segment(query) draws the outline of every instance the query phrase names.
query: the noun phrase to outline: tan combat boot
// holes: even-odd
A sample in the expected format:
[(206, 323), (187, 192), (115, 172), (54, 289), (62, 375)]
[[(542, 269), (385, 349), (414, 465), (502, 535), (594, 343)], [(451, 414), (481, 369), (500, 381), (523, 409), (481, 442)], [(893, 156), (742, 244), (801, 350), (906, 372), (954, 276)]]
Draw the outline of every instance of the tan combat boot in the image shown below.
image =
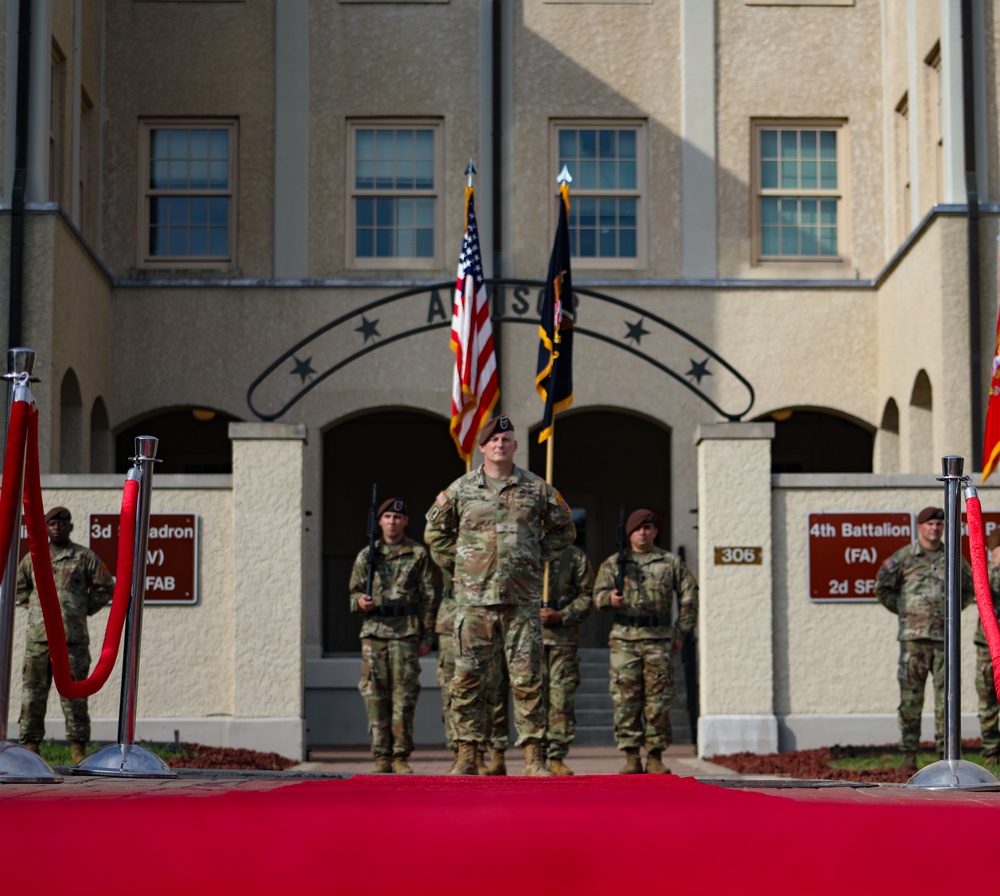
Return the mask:
[(624, 766), (619, 770), (618, 774), (642, 774), (643, 770), (641, 760), (639, 754), (639, 748), (626, 748), (626, 761)]
[(457, 762), (457, 755), (458, 757), (457, 746), (453, 751), (453, 757), (451, 763), (445, 771), (444, 774), (447, 775), (451, 774)]
[(525, 762), (524, 771), (524, 776), (553, 776), (553, 773), (545, 764), (540, 743), (536, 741), (524, 744), (523, 749)]
[(918, 767), (917, 760), (917, 756), (915, 752), (904, 752), (902, 757), (897, 767), (899, 770), (909, 772), (916, 772)]
[(40, 754), (40, 747), (38, 742), (26, 742), (20, 745), (25, 749), (36, 754)]
[(385, 774), (391, 774), (393, 770), (392, 762), (389, 756), (380, 755), (375, 757), (375, 762), (370, 773)]
[(475, 760), (477, 772), (478, 775), (488, 775), (488, 767), (484, 758), (484, 750), (481, 745), (477, 745), (477, 748), (475, 756)]
[(414, 774), (412, 767), (407, 763), (407, 757), (401, 756), (393, 757), (392, 764), (392, 771), (397, 774)]
[(560, 776), (574, 775), (573, 770), (560, 758), (552, 758), (549, 763), (549, 768), (555, 775)]
[(490, 763), (483, 774), (491, 776), (507, 776), (507, 768), (505, 760), (505, 754), (503, 750), (493, 750)]
[(85, 742), (75, 741), (71, 743), (71, 761), (74, 763), (78, 763), (86, 757), (86, 746)]
[(450, 775), (478, 775), (477, 762), (478, 745), (474, 742), (463, 741), (458, 743), (458, 753), (454, 767), (447, 773)]
[(662, 763), (662, 751), (657, 750), (648, 751), (646, 767), (646, 773), (651, 774), (669, 774), (671, 770)]

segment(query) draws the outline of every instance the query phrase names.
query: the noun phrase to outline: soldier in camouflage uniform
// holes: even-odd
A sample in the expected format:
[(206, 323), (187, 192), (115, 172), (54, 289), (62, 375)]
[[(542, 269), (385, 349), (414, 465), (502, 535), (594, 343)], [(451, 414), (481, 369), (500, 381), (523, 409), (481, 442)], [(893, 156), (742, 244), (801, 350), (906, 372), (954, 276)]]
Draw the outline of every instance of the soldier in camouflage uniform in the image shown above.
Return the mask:
[(571, 545), (549, 566), (551, 602), (541, 610), (544, 652), (543, 678), (547, 709), (547, 720), (544, 742), (550, 768), (556, 775), (572, 775), (574, 771), (564, 762), (575, 733), (575, 694), (580, 682), (579, 625), (592, 609), (594, 575), (586, 555), (578, 546)]
[[(614, 623), (609, 636), (611, 655), (611, 693), (614, 706), (614, 727), (618, 748), (626, 753), (626, 762), (619, 774), (643, 773), (639, 748), (645, 746), (647, 753), (646, 773), (670, 773), (662, 761), (663, 751), (673, 742), (669, 713), (675, 694), (675, 654), (681, 650), (684, 637), (695, 628), (697, 620), (698, 587), (693, 575), (681, 559), (654, 544), (658, 534), (655, 513), (641, 508), (629, 516), (626, 527), (629, 544), (625, 566), (624, 593), (619, 593), (616, 587), (619, 558), (617, 553), (608, 558), (599, 568), (594, 593), (594, 606), (614, 611)], [(675, 592), (680, 600), (677, 621), (673, 617), (673, 599)]]
[[(69, 540), (73, 527), (70, 511), (64, 507), (54, 507), (45, 516), (56, 591), (62, 612), (72, 679), (81, 681), (88, 676), (90, 667), (89, 636), (87, 618), (107, 606), (113, 594), (113, 578), (107, 566), (94, 552)], [(28, 631), (22, 681), (22, 704), (20, 718), (20, 744), (37, 753), (44, 734), (44, 719), (52, 677), (48, 640), (39, 599), (35, 587), (30, 553), (18, 566), (16, 585), (16, 605), (28, 605)], [(85, 757), (91, 727), (86, 698), (72, 699), (60, 698), (66, 724), (66, 735), (71, 744), (72, 761), (78, 762)]]
[(514, 700), (515, 722), (525, 757), (525, 775), (551, 775), (542, 755), (541, 744), (545, 723), (541, 686), (542, 641), (540, 611), (543, 565), (572, 543), (576, 535), (570, 510), (557, 491), (540, 477), (514, 466), (513, 457), (517, 444), (509, 417), (493, 417), (480, 432), (479, 441), (485, 462), (478, 469), (459, 478), (440, 494), (426, 516), (425, 540), (437, 564), (453, 572), (456, 607), (455, 636), (456, 666), (451, 695), (460, 755), (451, 774), (477, 774), (476, 753), (487, 737), (486, 692), (496, 639), (502, 639)]
[[(975, 679), (978, 698), (978, 712), (982, 741), (982, 753), (986, 766), (996, 773), (1000, 768), (1000, 712), (993, 672), (993, 665), (981, 620), (977, 625), (974, 641), (976, 648), (976, 674)], [(986, 540), (989, 582), (995, 614), (1000, 614), (1000, 530), (995, 530)]]
[(372, 772), (412, 774), (407, 760), (413, 749), (413, 725), (416, 702), (419, 693), (420, 657), (430, 653), (433, 634), (436, 599), (429, 556), (425, 548), (405, 535), (409, 509), (401, 499), (391, 497), (378, 508), (378, 523), (382, 536), (376, 543), (376, 556), (371, 595), (364, 593), (367, 585), (368, 547), (364, 548), (355, 559), (350, 581), (351, 612), (365, 614), (361, 630), (362, 670), (359, 686), (368, 716), (375, 762)]
[[(935, 736), (938, 753), (942, 753), (944, 745), (944, 677), (945, 655), (944, 633), (946, 605), (945, 554), (943, 547), (944, 510), (927, 506), (917, 516), (917, 541), (900, 549), (884, 562), (877, 575), (875, 593), (880, 603), (899, 616), (899, 633), (900, 651), (898, 669), (900, 700), (898, 715), (901, 734), (900, 748), (903, 755), (899, 767), (906, 771), (916, 771), (925, 684), (928, 674), (932, 675), (935, 693)], [(966, 607), (975, 598), (970, 566), (962, 560), (961, 606)]]

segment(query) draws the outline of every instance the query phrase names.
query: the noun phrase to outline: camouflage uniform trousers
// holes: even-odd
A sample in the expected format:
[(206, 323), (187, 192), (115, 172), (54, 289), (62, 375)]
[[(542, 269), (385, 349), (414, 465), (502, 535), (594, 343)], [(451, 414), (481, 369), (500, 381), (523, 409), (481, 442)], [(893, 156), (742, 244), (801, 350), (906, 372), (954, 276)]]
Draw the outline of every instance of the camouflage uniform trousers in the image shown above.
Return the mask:
[(408, 757), (413, 750), (413, 731), (415, 708), (420, 689), (419, 674), (418, 641), (416, 637), (400, 639), (361, 638), (362, 669), (359, 687), (367, 712), (374, 756)]
[(614, 710), (614, 731), (618, 748), (623, 750), (645, 746), (647, 751), (664, 750), (672, 743), (672, 728), (670, 720), (670, 711), (676, 692), (672, 643), (671, 639), (653, 639), (631, 640), (611, 638), (609, 642), (610, 650), (610, 687)]
[(545, 734), (546, 754), (549, 759), (565, 759), (575, 734), (575, 695), (580, 683), (580, 659), (577, 646), (545, 644), (544, 648), (545, 660), (543, 664), (543, 687), (547, 704), (547, 722)]
[(928, 674), (932, 676), (935, 695), (935, 739), (938, 752), (943, 750), (945, 644), (941, 641), (926, 639), (901, 640), (898, 673), (900, 699), (898, 718), (901, 735), (900, 748), (902, 752), (918, 752), (925, 685)]
[(976, 687), (978, 695), (978, 713), (982, 736), (982, 753), (986, 757), (1000, 758), (1000, 707), (996, 693), (991, 656), (987, 645), (976, 645)]
[(438, 640), (438, 653), (436, 671), (437, 680), (440, 688), (442, 701), (442, 718), (445, 736), (446, 746), (453, 751), (457, 750), (453, 712), (451, 705), (451, 682), (454, 676), (455, 660), (453, 638), (451, 634), (439, 632), (437, 636)]
[[(487, 707), (488, 742), (492, 751), (505, 751), (509, 746), (509, 677), (507, 673), (502, 642), (497, 639), (493, 663), (489, 676), (489, 683), (485, 696)], [(452, 751), (456, 750), (454, 714), (451, 704), (451, 684), (454, 677), (455, 664), (454, 641), (452, 634), (438, 633), (438, 648), (437, 679), (441, 689), (446, 746)]]
[[(40, 743), (44, 738), (45, 730), (44, 723), (49, 693), (52, 681), (52, 670), (47, 642), (27, 641), (22, 681), (22, 704), (19, 722), (21, 743)], [(86, 742), (90, 740), (90, 723), (87, 698), (70, 699), (59, 696), (66, 723), (66, 736), (69, 741)], [(74, 680), (84, 680), (89, 672), (91, 658), (88, 645), (68, 644), (70, 673)]]
[(494, 650), (485, 697), (486, 701), (486, 715), (488, 735), (487, 740), (492, 752), (504, 752), (509, 748), (510, 740), (509, 706), (510, 696), (510, 680), (502, 641), (498, 639), (494, 643)]
[(514, 701), (514, 713), (519, 745), (532, 741), (541, 742), (544, 733), (545, 715), (541, 681), (542, 647), (541, 623), (538, 605), (464, 606), (459, 609), (455, 622), (456, 665), (451, 694), (457, 741), (492, 742), (494, 749), (505, 749), (496, 742), (507, 730), (507, 723), (498, 724), (495, 711), (502, 701), (496, 685), (499, 649), (502, 648)]

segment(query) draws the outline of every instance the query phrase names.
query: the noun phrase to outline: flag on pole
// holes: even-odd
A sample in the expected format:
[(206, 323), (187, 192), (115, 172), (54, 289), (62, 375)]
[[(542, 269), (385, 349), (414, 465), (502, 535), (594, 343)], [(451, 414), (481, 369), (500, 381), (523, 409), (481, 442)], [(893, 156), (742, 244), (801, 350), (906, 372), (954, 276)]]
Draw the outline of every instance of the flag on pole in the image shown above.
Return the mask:
[(992, 373), (986, 414), (984, 440), (982, 481), (984, 482), (993, 471), (1000, 460), (1000, 314), (998, 314), (997, 333), (994, 355), (992, 363)]
[(451, 349), (455, 353), (450, 430), (462, 460), (471, 460), (477, 435), (483, 424), (489, 417), (499, 397), (499, 389), (495, 351), (474, 207), (474, 186), (466, 187), (466, 225), (458, 266), (451, 333)]
[(555, 414), (571, 406), (573, 402), (572, 367), (573, 327), (568, 215), (569, 211), (569, 185), (565, 182), (560, 185), (559, 219), (547, 276), (539, 332), (540, 338), (536, 377), (536, 388), (545, 405), (541, 431), (538, 440), (540, 444), (552, 436)]

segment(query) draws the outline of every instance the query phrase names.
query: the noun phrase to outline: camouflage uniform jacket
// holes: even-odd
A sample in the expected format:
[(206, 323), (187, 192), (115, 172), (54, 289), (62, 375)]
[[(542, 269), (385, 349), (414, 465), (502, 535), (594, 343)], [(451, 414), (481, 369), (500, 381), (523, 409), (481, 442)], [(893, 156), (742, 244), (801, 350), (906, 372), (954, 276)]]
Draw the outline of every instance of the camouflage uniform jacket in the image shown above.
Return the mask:
[(550, 561), (575, 540), (575, 530), (570, 509), (554, 487), (539, 476), (516, 467), (497, 493), (486, 479), (484, 466), (459, 478), (440, 494), (426, 516), (425, 540), (435, 561), (444, 569), (453, 573), (456, 606), (541, 605), (543, 564)]
[[(629, 552), (626, 564), (624, 587), (625, 604), (619, 608), (612, 608), (610, 597), (616, 586), (618, 563), (617, 553), (608, 558), (599, 568), (594, 593), (594, 605), (603, 609), (611, 609), (617, 617), (632, 617), (638, 624), (625, 624), (617, 618), (608, 636), (612, 639), (633, 640), (666, 639), (672, 640), (684, 637), (695, 628), (697, 621), (698, 587), (694, 576), (679, 557), (654, 545), (650, 551), (642, 553)], [(673, 596), (676, 592), (679, 598), (679, 613), (676, 620), (672, 619)]]
[[(64, 548), (57, 548), (50, 543), (49, 548), (58, 600), (61, 606), (67, 645), (90, 645), (87, 618), (106, 606), (113, 596), (113, 580), (111, 572), (97, 554), (82, 546), (70, 541)], [(48, 642), (41, 606), (35, 586), (30, 553), (18, 564), (15, 604), (28, 606), (27, 641), (44, 644)]]
[[(927, 551), (917, 541), (898, 550), (882, 564), (877, 574), (875, 592), (877, 599), (888, 609), (899, 616), (899, 641), (922, 639), (944, 641), (946, 604), (945, 550)], [(964, 610), (974, 598), (971, 568), (963, 558), (961, 581), (961, 605)]]
[[(372, 586), (375, 607), (365, 616), (360, 633), (361, 638), (397, 639), (415, 637), (429, 646), (432, 638), (436, 600), (428, 552), (424, 546), (406, 536), (397, 546), (385, 545), (381, 539), (376, 542), (377, 555)], [(366, 589), (368, 550), (367, 546), (358, 554), (353, 567), (349, 587), (351, 613), (362, 613), (357, 602)]]
[[(1000, 566), (996, 567), (991, 566), (988, 570), (988, 575), (993, 605), (994, 613), (1000, 616)], [(987, 643), (981, 619), (981, 617), (977, 623), (976, 631), (974, 637), (974, 643), (978, 646), (986, 647)]]
[(550, 566), (550, 607), (559, 611), (562, 617), (562, 624), (554, 626), (543, 626), (543, 642), (549, 645), (577, 645), (579, 641), (579, 625), (592, 609), (593, 599), (594, 574), (585, 552), (572, 544)]

